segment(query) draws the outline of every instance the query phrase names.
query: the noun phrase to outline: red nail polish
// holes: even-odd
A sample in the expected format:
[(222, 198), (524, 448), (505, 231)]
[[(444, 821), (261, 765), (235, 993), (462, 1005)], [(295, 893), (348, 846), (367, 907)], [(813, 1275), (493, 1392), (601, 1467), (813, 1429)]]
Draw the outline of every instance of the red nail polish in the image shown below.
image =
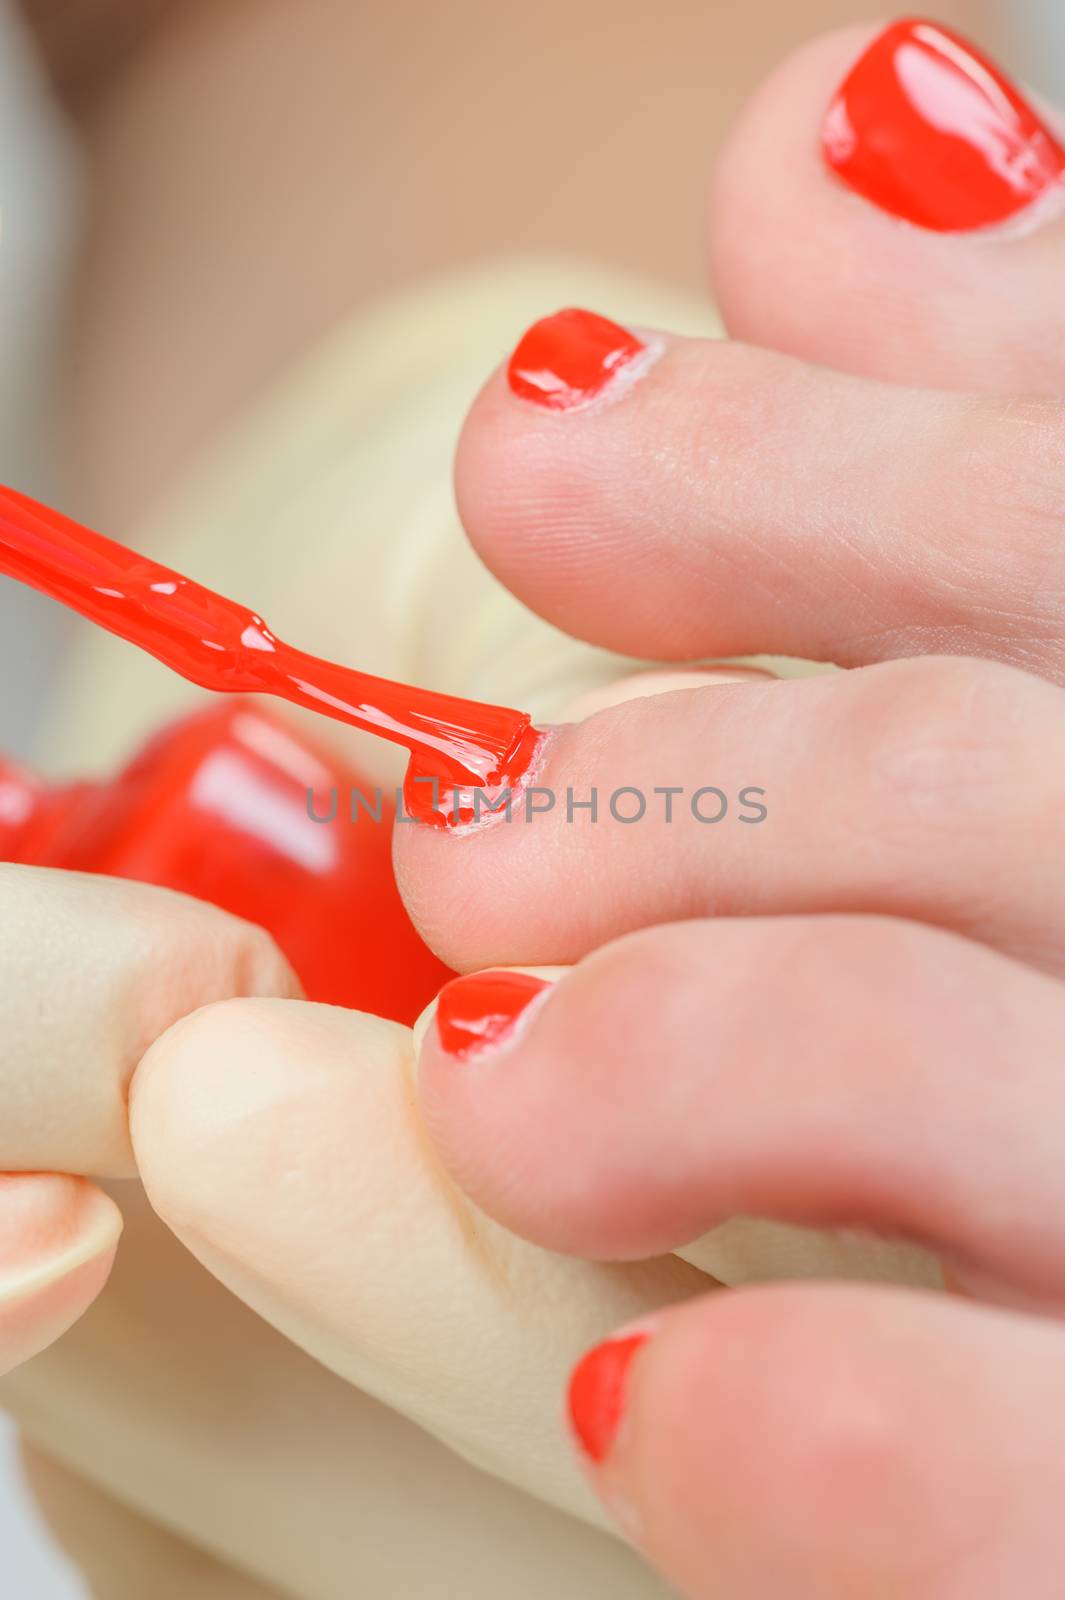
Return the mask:
[(826, 162), (858, 193), (895, 216), (936, 232), (971, 231), (1003, 223), (1061, 181), (1065, 170), (1065, 149), (1018, 91), (991, 61), (952, 31), (930, 22), (908, 18), (889, 27), (863, 56), (844, 83), (830, 109), (822, 134)]
[(309, 998), (411, 1023), (437, 991), (448, 971), (421, 941), (400, 899), (391, 864), (392, 807), (382, 794), (380, 820), (362, 811), (354, 823), (345, 812), (353, 790), (375, 799), (375, 789), (332, 750), (247, 701), (229, 699), (159, 731), (112, 781), (50, 787), (25, 770), (0, 761), (0, 860), (122, 877), (182, 891), (268, 929), (298, 975)]
[(630, 331), (599, 315), (571, 307), (535, 323), (525, 334), (511, 356), (507, 371), (509, 384), (515, 395), (554, 410), (567, 410), (591, 399), (602, 391), (615, 375), (646, 348)]
[(568, 1395), (568, 1404), (572, 1427), (585, 1453), (597, 1465), (604, 1461), (612, 1446), (625, 1409), (629, 1369), (633, 1358), (649, 1337), (649, 1332), (643, 1331), (605, 1341), (585, 1354), (572, 1373)]
[(527, 713), (404, 685), (315, 657), (280, 640), (255, 612), (85, 527), (20, 492), (0, 486), (0, 571), (38, 589), (102, 627), (139, 646), (194, 683), (225, 694), (269, 694), (407, 747), (411, 756), (404, 796), (409, 817), (442, 827), (477, 819), (478, 812), (468, 789), (489, 789), (492, 801), (522, 781), (539, 747), (540, 737)]
[(467, 1059), (501, 1042), (513, 1028), (518, 1018), (531, 1002), (549, 986), (546, 980), (521, 972), (491, 971), (455, 978), (442, 989), (438, 998), (436, 1022), (441, 1047), (449, 1054), (459, 1059)]

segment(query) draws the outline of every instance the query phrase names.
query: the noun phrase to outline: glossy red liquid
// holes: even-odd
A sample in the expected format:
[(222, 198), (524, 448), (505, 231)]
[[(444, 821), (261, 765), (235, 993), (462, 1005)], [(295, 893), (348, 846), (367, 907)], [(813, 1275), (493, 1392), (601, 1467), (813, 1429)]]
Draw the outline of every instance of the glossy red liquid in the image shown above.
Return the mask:
[(828, 164), (857, 192), (891, 214), (928, 229), (942, 232), (975, 230), (1003, 223), (1039, 198), (1065, 175), (1065, 150), (1048, 126), (995, 64), (954, 32), (931, 22), (910, 18), (893, 24), (882, 33), (854, 67), (830, 108), (823, 131), (823, 150)]
[(646, 349), (642, 341), (625, 328), (597, 314), (578, 308), (568, 308), (540, 320), (527, 330), (511, 356), (507, 370), (508, 384), (515, 395), (555, 411), (567, 411), (598, 396), (619, 372)]
[(642, 1331), (607, 1340), (586, 1353), (572, 1373), (568, 1393), (568, 1402), (571, 1424), (578, 1440), (589, 1459), (600, 1466), (609, 1455), (624, 1415), (631, 1362), (648, 1340), (649, 1333)]
[(500, 789), (518, 785), (540, 740), (527, 713), (402, 685), (316, 658), (279, 641), (257, 614), (12, 490), (0, 487), (0, 571), (58, 599), (95, 623), (148, 651), (182, 676), (212, 691), (271, 694), (407, 747), (412, 757), (406, 781), (406, 809), (410, 816), (437, 826), (469, 821), (474, 813), (460, 793), (466, 788)]
[(549, 987), (548, 981), (527, 973), (504, 971), (493, 971), (465, 975), (453, 979), (440, 991), (435, 1015), (438, 1037), (443, 1049), (456, 1059), (466, 1060), (504, 1041), (526, 1008)]
[(267, 928), (289, 960), (310, 999), (348, 1007), (411, 1023), (451, 974), (420, 940), (400, 899), (391, 865), (392, 798), (382, 795), (380, 821), (363, 811), (351, 822), (348, 798), (353, 787), (373, 801), (377, 794), (349, 765), (259, 704), (227, 699), (157, 734), (113, 781), (49, 788), (31, 774), (0, 760), (0, 860), (112, 875), (181, 890)]

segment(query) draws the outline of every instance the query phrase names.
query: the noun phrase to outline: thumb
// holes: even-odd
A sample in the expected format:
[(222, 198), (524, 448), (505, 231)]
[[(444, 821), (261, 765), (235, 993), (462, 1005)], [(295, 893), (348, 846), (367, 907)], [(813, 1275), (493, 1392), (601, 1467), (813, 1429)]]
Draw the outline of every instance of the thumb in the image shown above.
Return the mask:
[(565, 1259), (518, 1239), (475, 1209), (445, 1176), (423, 1131), (413, 1089), (414, 1044), (410, 1029), (337, 1008), (278, 1000), (246, 1000), (211, 1005), (168, 1030), (147, 1053), (133, 1080), (130, 1126), (139, 1167), (151, 1204), (199, 1260), (258, 1313), (331, 1370), (422, 1426), (476, 1465), (568, 1511), (596, 1522), (601, 1516), (567, 1451), (559, 1398), (566, 1371), (583, 1346), (616, 1324), (702, 1289), (707, 1279), (673, 1256), (624, 1266)]

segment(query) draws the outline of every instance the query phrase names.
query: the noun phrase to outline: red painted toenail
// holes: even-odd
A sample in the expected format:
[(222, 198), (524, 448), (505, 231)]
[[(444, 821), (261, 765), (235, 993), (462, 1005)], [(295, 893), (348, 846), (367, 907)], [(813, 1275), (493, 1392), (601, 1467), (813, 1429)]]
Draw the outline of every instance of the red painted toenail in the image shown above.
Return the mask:
[(828, 164), (857, 192), (893, 215), (931, 230), (945, 232), (975, 230), (1004, 222), (1059, 183), (1065, 174), (1065, 149), (1024, 98), (987, 58), (953, 32), (933, 23), (910, 19), (893, 24), (877, 39), (848, 76), (831, 107), (823, 129), (823, 149)]
[(569, 1385), (568, 1402), (572, 1427), (586, 1455), (596, 1464), (601, 1464), (610, 1452), (624, 1414), (630, 1365), (634, 1357), (649, 1337), (647, 1330), (610, 1339), (588, 1351), (573, 1371)]
[(436, 1019), (439, 1040), (444, 1050), (457, 1059), (467, 1059), (490, 1049), (509, 1035), (527, 1006), (550, 986), (547, 980), (522, 972), (499, 970), (461, 976), (446, 984), (438, 996)]
[(534, 324), (521, 339), (508, 364), (507, 377), (514, 394), (554, 410), (567, 410), (598, 395), (616, 375), (646, 348), (630, 331), (599, 315), (580, 309), (565, 309)]

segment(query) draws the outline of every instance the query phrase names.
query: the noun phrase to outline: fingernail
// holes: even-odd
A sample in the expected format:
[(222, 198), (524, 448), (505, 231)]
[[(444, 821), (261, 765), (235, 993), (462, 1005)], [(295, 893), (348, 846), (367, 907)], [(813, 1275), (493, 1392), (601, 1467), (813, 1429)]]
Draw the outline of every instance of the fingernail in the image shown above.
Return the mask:
[(601, 1464), (610, 1452), (625, 1412), (631, 1363), (637, 1352), (648, 1342), (649, 1331), (638, 1331), (607, 1340), (586, 1353), (572, 1372), (568, 1394), (568, 1407), (573, 1430), (584, 1452), (595, 1465)]
[(76, 1240), (51, 1254), (21, 1265), (19, 1269), (0, 1278), (0, 1307), (7, 1308), (31, 1301), (65, 1279), (72, 1279), (79, 1271), (115, 1250), (122, 1230), (120, 1216), (117, 1223), (107, 1228), (102, 1227), (87, 1238)]
[(494, 1048), (507, 1039), (532, 1001), (550, 987), (549, 981), (525, 973), (504, 971), (490, 971), (458, 977), (444, 986), (437, 1000), (436, 1024), (441, 1047), (456, 1059), (467, 1059)]
[(553, 410), (565, 411), (584, 403), (601, 393), (623, 369), (647, 348), (642, 341), (626, 329), (605, 318), (585, 310), (570, 308), (538, 321), (525, 334), (512, 354), (506, 373), (513, 394)]
[(822, 136), (826, 162), (860, 195), (895, 216), (935, 232), (972, 231), (1003, 223), (1061, 182), (1065, 169), (1065, 150), (1013, 84), (985, 56), (953, 32), (930, 22), (907, 18), (884, 31), (850, 73), (829, 110)]

